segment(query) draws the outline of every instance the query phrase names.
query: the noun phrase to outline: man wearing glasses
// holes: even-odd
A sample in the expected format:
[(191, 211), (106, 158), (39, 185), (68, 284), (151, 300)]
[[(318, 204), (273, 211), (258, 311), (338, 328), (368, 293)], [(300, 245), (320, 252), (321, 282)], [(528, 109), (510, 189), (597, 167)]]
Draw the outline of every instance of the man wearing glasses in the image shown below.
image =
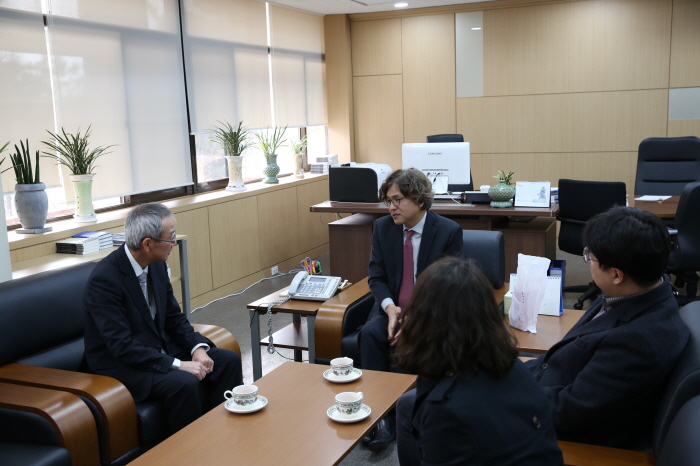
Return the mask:
[(583, 259), (589, 264), (592, 278), (603, 292), (565, 337), (542, 356), (526, 363), (552, 403), (554, 423), (558, 439), (626, 449), (651, 450), (652, 428), (658, 405), (668, 377), (689, 338), (689, 331), (680, 317), (668, 276), (664, 275), (670, 251), (669, 235), (665, 224), (654, 215), (634, 208), (617, 206), (590, 219), (583, 232)]
[[(361, 368), (382, 371), (393, 370), (390, 357), (390, 350), (400, 335), (401, 312), (410, 298), (416, 277), (433, 262), (447, 255), (460, 257), (462, 247), (462, 228), (455, 222), (440, 216), (428, 210), (433, 202), (432, 184), (421, 171), (412, 168), (397, 170), (390, 174), (380, 188), (380, 200), (387, 205), (389, 215), (375, 221), (369, 269), (369, 285), (376, 302), (360, 334)], [(386, 447), (395, 437), (395, 416), (393, 412), (381, 420), (371, 435), (364, 439), (371, 451), (378, 451)]]
[(212, 408), (224, 401), (223, 392), (243, 383), (240, 357), (234, 352), (213, 347), (211, 342), (195, 331), (177, 304), (169, 279), (166, 261), (176, 243), (176, 222), (172, 212), (166, 207), (156, 202), (138, 206), (131, 210), (125, 221), (125, 244), (98, 263), (90, 277), (83, 298), (86, 313), (84, 338), (86, 359), (91, 372), (116, 378), (128, 388), (136, 402), (147, 400), (157, 400), (164, 402), (169, 428), (173, 434)]

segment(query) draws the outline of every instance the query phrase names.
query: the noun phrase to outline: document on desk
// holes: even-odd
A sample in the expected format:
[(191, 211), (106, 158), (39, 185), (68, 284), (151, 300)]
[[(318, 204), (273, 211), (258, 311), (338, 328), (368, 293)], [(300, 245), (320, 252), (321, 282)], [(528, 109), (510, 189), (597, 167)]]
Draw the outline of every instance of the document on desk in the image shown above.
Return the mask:
[(659, 196), (645, 195), (634, 199), (636, 200), (634, 201), (654, 201), (661, 202), (671, 198), (673, 196)]

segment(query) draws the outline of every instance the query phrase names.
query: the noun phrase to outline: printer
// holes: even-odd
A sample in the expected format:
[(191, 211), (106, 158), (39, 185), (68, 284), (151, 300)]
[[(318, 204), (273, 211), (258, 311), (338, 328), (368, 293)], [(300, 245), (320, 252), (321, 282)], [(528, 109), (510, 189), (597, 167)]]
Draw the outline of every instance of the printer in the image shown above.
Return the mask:
[(329, 166), (329, 192), (331, 201), (344, 202), (362, 202), (375, 203), (379, 201), (379, 189), (386, 178), (392, 171), (390, 167), (385, 164), (367, 163), (361, 163), (350, 162), (350, 163), (336, 164)]

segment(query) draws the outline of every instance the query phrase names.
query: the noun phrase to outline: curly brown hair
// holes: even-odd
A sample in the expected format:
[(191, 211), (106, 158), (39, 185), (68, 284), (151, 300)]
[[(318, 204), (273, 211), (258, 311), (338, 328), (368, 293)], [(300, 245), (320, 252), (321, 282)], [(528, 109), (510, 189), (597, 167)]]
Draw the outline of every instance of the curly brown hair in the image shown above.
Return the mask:
[(387, 194), (392, 185), (396, 184), (401, 193), (418, 204), (423, 204), (420, 210), (426, 210), (431, 207), (433, 200), (432, 184), (424, 173), (414, 168), (400, 169), (396, 170), (389, 175), (380, 187), (380, 192), (379, 201), (384, 202), (388, 199)]
[(418, 277), (411, 299), (406, 307), (394, 357), (398, 366), (410, 373), (429, 378), (440, 378), (456, 374), (468, 368), (485, 371), (495, 377), (501, 377), (510, 370), (517, 357), (516, 339), (506, 327), (496, 302), (491, 285), (475, 263), (452, 257), (437, 260)]

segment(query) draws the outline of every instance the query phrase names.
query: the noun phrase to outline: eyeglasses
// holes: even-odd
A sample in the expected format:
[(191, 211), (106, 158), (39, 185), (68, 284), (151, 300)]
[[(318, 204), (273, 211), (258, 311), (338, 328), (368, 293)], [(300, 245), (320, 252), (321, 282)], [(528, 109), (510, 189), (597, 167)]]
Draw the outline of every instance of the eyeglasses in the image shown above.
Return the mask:
[(172, 245), (173, 245), (177, 244), (177, 240), (173, 239), (171, 240), (167, 240), (150, 237), (148, 237), (148, 238), (158, 242), (162, 242), (169, 243)]
[(387, 207), (391, 205), (392, 204), (397, 207), (400, 205), (401, 201), (405, 199), (405, 197), (403, 198), (391, 198), (387, 199), (383, 202)]
[(584, 262), (589, 263), (594, 262), (592, 261), (599, 262), (598, 260), (590, 258), (589, 253), (590, 253), (588, 247), (585, 247), (583, 250), (583, 254), (582, 254)]

